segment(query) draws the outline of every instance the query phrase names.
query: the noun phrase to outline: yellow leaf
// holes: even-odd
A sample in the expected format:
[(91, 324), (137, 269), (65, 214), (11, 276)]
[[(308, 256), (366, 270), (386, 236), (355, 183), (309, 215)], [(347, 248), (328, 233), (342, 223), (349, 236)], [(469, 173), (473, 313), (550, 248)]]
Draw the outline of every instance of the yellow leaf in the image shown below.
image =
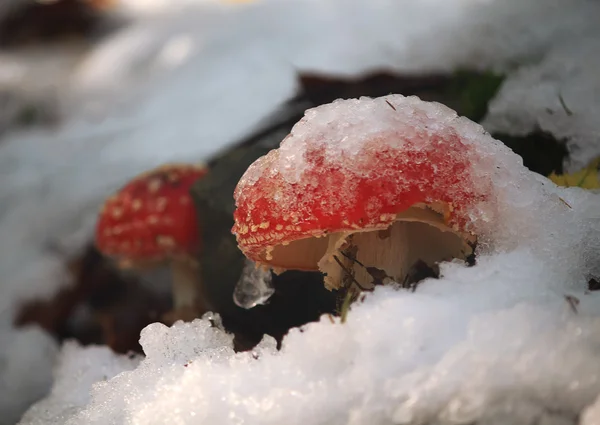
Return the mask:
[(585, 168), (579, 171), (569, 174), (558, 175), (554, 173), (547, 177), (557, 185), (565, 187), (580, 187), (586, 189), (600, 189), (600, 176), (599, 172), (600, 162), (600, 158), (597, 158)]

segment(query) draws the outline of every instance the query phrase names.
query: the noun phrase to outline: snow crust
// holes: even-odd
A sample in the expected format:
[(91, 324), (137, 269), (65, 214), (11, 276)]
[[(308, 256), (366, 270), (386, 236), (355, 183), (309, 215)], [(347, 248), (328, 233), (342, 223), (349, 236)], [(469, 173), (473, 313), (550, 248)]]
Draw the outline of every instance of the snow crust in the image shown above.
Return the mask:
[[(50, 48), (46, 51), (0, 52), (0, 89), (18, 101), (1, 112), (0, 123), (6, 127), (23, 105), (33, 101), (46, 105), (59, 125), (5, 134), (0, 145), (0, 276), (0, 395), (0, 423), (12, 423), (27, 404), (42, 394), (50, 385), (49, 367), (57, 350), (47, 335), (38, 330), (15, 331), (10, 325), (15, 310), (25, 299), (50, 297), (60, 287), (71, 284), (64, 268), (64, 258), (74, 253), (89, 239), (97, 208), (105, 196), (139, 172), (170, 160), (203, 160), (247, 134), (295, 93), (297, 70), (354, 75), (384, 68), (410, 73), (452, 71), (459, 67), (508, 71), (509, 77), (485, 121), (486, 129), (523, 134), (537, 125), (568, 141), (575, 168), (598, 154), (597, 54), (599, 2), (580, 0), (413, 1), (371, 0), (271, 0), (245, 6), (191, 0), (173, 8), (173, 2), (122, 0), (122, 12), (133, 22), (90, 50)], [(546, 311), (564, 313), (563, 292), (569, 290), (581, 297), (580, 312), (597, 297), (582, 294), (584, 277), (597, 263), (597, 199), (574, 189), (562, 191), (520, 169), (510, 168), (513, 174), (495, 174), (500, 193), (525, 218), (500, 221), (496, 237), (510, 251), (523, 244), (524, 254), (489, 258), (489, 265), (495, 274), (478, 267), (464, 271), (472, 281), (519, 297), (521, 287), (553, 287), (554, 303), (536, 300)], [(387, 304), (403, 307), (402, 295), (380, 291), (355, 311), (380, 324), (386, 316), (371, 318)], [(349, 402), (343, 398), (321, 408), (335, 416), (363, 405), (373, 414), (385, 409), (364, 395)], [(449, 273), (456, 282), (447, 289), (470, 306), (498, 313), (492, 305), (478, 303), (477, 292), (463, 290), (462, 276)], [(474, 314), (440, 337), (439, 353), (454, 349), (467, 329), (464, 321), (480, 321)], [(311, 388), (337, 389), (345, 382), (314, 376)], [(298, 346), (326, 346), (323, 355), (337, 356), (324, 338), (310, 337)], [(571, 344), (574, 353), (594, 353), (593, 339)], [(383, 347), (392, 332), (398, 341), (411, 336), (400, 328), (378, 334)], [(595, 316), (568, 316), (564, 325), (590, 318), (581, 329), (594, 329)], [(546, 320), (528, 304), (524, 308), (533, 326)], [(594, 399), (586, 394), (565, 409), (573, 413)], [(559, 327), (548, 331), (548, 340), (569, 341)], [(549, 350), (555, 345), (541, 341), (521, 350)], [(45, 353), (42, 359), (10, 350), (23, 344), (29, 352)], [(183, 392), (207, 383), (195, 374)], [(588, 359), (580, 370), (573, 364), (573, 375), (592, 373)], [(527, 342), (539, 334), (523, 330), (521, 321), (517, 330)], [(433, 368), (440, 357), (423, 366), (415, 356), (407, 365)], [(330, 327), (326, 322), (309, 327), (314, 335)], [(585, 416), (586, 425), (600, 419), (592, 408)], [(547, 398), (535, 396), (532, 405), (552, 406)], [(107, 415), (107, 423), (119, 423), (122, 412)], [(281, 354), (294, 368), (300, 356)], [(557, 100), (557, 91), (573, 114), (569, 116)], [(0, 15), (16, 4), (16, 0), (0, 5)], [(348, 341), (359, 338), (349, 321)], [(63, 412), (61, 394), (51, 410)], [(416, 320), (434, 327), (422, 311)], [(237, 376), (238, 368), (225, 369), (225, 377)], [(226, 406), (243, 404), (234, 397), (223, 402)], [(501, 321), (489, 332), (505, 332)], [(147, 375), (157, 379), (162, 372), (152, 369)], [(505, 313), (508, 323), (513, 314), (510, 305)], [(80, 356), (97, 356), (91, 351), (82, 350)], [(301, 390), (290, 398), (306, 399)], [(441, 296), (435, 300), (453, 311)], [(69, 374), (58, 371), (59, 383)], [(167, 415), (160, 402), (155, 408)], [(138, 411), (134, 402), (127, 412)], [(565, 207), (559, 196), (574, 208)], [(516, 159), (505, 159), (514, 166)]]

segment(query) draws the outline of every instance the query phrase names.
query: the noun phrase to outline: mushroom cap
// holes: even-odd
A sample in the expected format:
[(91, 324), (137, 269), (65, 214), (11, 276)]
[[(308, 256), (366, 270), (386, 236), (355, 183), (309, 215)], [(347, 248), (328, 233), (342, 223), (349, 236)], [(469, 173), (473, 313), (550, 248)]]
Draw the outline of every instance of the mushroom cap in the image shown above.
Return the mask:
[(106, 201), (101, 210), (96, 229), (96, 246), (105, 255), (127, 262), (155, 262), (175, 257), (187, 257), (197, 252), (200, 244), (200, 238), (196, 212), (189, 190), (195, 182), (206, 174), (207, 170), (204, 166), (184, 164), (168, 164), (137, 176)]
[(308, 110), (277, 149), (260, 158), (251, 165), (239, 181), (234, 194), (237, 209), (234, 214), (235, 223), (232, 230), (240, 248), (249, 259), (274, 267), (286, 267), (272, 258), (271, 251), (276, 247), (306, 238), (323, 236), (335, 232), (352, 232), (387, 228), (405, 211), (414, 206), (429, 208), (440, 214), (447, 225), (456, 231), (468, 233), (473, 215), (473, 206), (490, 197), (491, 178), (489, 168), (487, 174), (476, 171), (494, 166), (481, 155), (477, 145), (486, 137), (486, 143), (499, 143), (487, 135), (481, 126), (457, 115), (453, 110), (434, 102), (425, 102), (416, 97), (391, 96), (340, 100)]

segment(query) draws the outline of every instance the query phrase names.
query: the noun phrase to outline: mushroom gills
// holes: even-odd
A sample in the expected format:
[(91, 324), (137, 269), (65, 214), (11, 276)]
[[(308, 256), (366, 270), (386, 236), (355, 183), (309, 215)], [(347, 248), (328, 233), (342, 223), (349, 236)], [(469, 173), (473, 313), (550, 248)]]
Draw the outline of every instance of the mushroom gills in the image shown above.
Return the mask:
[(325, 274), (325, 285), (330, 289), (338, 289), (354, 283), (361, 289), (372, 289), (375, 285), (395, 282), (401, 284), (405, 283), (412, 273), (415, 265), (434, 267), (437, 263), (454, 259), (466, 260), (473, 252), (475, 237), (458, 232), (447, 226), (442, 215), (428, 207), (419, 207), (411, 208), (397, 215), (395, 220), (388, 228), (374, 228), (332, 233), (324, 237), (314, 237), (295, 241), (286, 246), (277, 246), (272, 252), (272, 263), (279, 265), (283, 269), (319, 270)]

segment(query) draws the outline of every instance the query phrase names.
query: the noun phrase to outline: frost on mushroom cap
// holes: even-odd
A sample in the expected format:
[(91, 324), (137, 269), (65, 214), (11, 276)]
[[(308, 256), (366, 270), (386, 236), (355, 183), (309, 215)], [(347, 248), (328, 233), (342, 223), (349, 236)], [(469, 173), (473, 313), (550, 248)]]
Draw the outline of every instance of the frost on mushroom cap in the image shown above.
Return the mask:
[(101, 210), (96, 229), (96, 245), (103, 254), (125, 261), (161, 261), (167, 257), (180, 256), (187, 256), (198, 248), (199, 234), (195, 209), (189, 192), (193, 184), (207, 172), (205, 167), (186, 164), (169, 164), (140, 175), (135, 178), (107, 200)]
[(235, 224), (232, 230), (242, 251), (252, 260), (277, 266), (271, 262), (270, 253), (273, 247), (301, 239), (336, 232), (386, 228), (403, 212), (416, 205), (433, 207), (454, 230), (465, 232), (473, 231), (472, 225), (478, 213), (475, 206), (492, 196), (490, 170), (487, 175), (480, 170), (493, 166), (493, 162), (485, 156), (486, 146), (494, 151), (500, 143), (485, 133), (481, 126), (457, 115), (454, 111), (438, 103), (421, 101), (418, 97), (391, 96), (340, 100), (308, 110), (277, 149), (258, 159), (241, 178), (234, 193), (237, 208), (234, 214)]

